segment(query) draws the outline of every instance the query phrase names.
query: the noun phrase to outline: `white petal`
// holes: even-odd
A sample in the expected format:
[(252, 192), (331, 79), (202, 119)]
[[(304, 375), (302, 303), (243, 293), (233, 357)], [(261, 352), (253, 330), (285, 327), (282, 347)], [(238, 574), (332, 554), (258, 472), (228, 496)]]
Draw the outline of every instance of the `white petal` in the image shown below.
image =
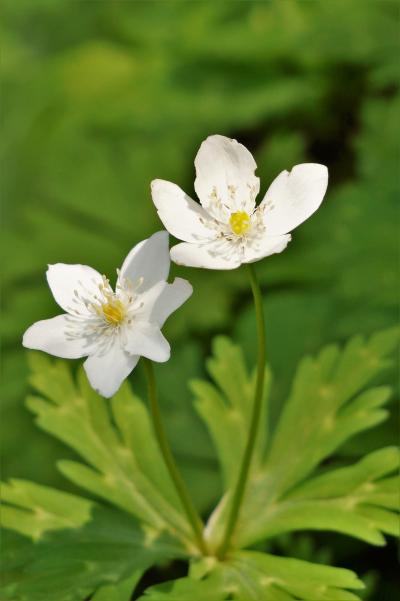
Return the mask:
[(268, 235), (279, 235), (288, 233), (312, 215), (319, 207), (324, 197), (328, 183), (328, 169), (323, 165), (311, 163), (296, 165), (290, 172), (286, 171), (281, 172), (269, 188), (258, 210), (264, 210), (264, 221)]
[(37, 322), (27, 329), (23, 337), (23, 346), (31, 349), (40, 350), (58, 357), (69, 359), (79, 358), (88, 355), (90, 351), (90, 347), (85, 338), (77, 339), (70, 339), (66, 334), (69, 324), (67, 315), (60, 315), (50, 319)]
[(161, 362), (167, 361), (170, 357), (170, 345), (161, 332), (157, 324), (142, 322), (134, 323), (127, 333), (126, 340), (124, 347), (127, 352), (131, 354), (143, 356), (154, 361)]
[(281, 236), (277, 236), (265, 237), (255, 244), (252, 245), (245, 248), (244, 252), (243, 263), (252, 263), (270, 255), (282, 252), (284, 250), (291, 239), (291, 235), (285, 235)]
[[(257, 166), (251, 153), (242, 145), (235, 140), (219, 135), (214, 135), (206, 139), (201, 145), (195, 160), (196, 174), (195, 189), (203, 207), (219, 220), (223, 214), (227, 220), (232, 212), (243, 211), (251, 214), (254, 209), (256, 197), (259, 191), (259, 178), (254, 175)], [(215, 194), (220, 203), (222, 208), (216, 209)]]
[(157, 323), (161, 329), (162, 327), (168, 317), (182, 305), (191, 295), (193, 291), (193, 288), (189, 282), (180, 278), (176, 278), (172, 284), (166, 283), (163, 289), (155, 301), (149, 316), (149, 320)]
[(159, 216), (165, 227), (172, 235), (181, 240), (189, 242), (197, 242), (213, 237), (214, 232), (206, 225), (210, 222), (210, 217), (204, 209), (187, 195), (176, 185), (170, 182), (162, 180), (154, 180), (151, 184), (151, 189), (153, 201), (157, 209)]
[(98, 355), (90, 355), (84, 363), (84, 367), (89, 381), (92, 387), (102, 396), (108, 398), (114, 395), (117, 391), (126, 377), (130, 374), (139, 360), (139, 356), (130, 355), (121, 348), (118, 338), (110, 347), (106, 354)]
[(170, 265), (169, 248), (169, 239), (167, 231), (161, 231), (156, 233), (149, 238), (137, 244), (129, 253), (124, 261), (120, 271), (120, 279), (125, 278), (129, 278), (133, 284), (143, 277), (143, 282), (140, 288), (140, 292), (146, 291), (160, 281), (165, 281), (168, 277)]
[(103, 282), (103, 278), (97, 271), (86, 265), (57, 263), (49, 266), (46, 274), (48, 283), (54, 297), (59, 306), (67, 312), (72, 313), (76, 310), (85, 315), (89, 313), (82, 302), (78, 303), (75, 294), (75, 290), (81, 296), (85, 298), (91, 298), (99, 292), (99, 287)]
[(213, 241), (202, 245), (190, 243), (182, 243), (175, 246), (171, 249), (171, 257), (173, 261), (179, 265), (184, 265), (190, 267), (198, 267), (210, 269), (214, 269), (229, 270), (234, 269), (239, 266), (241, 262), (240, 257), (235, 251), (229, 254), (223, 254), (218, 250), (222, 243)]

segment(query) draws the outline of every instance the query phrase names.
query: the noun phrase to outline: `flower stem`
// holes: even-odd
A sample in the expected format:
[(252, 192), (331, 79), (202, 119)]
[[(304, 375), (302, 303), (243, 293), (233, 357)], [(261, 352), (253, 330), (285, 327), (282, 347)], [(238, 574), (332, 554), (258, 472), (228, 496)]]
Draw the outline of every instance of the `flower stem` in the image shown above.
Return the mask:
[(265, 324), (261, 290), (256, 275), (255, 270), (252, 264), (247, 264), (248, 273), (252, 290), (255, 308), (257, 326), (258, 346), (257, 376), (255, 390), (253, 409), (248, 437), (237, 482), (233, 495), (224, 538), (217, 554), (219, 558), (223, 558), (229, 548), (232, 536), (236, 526), (249, 474), (249, 471), (256, 441), (261, 412), (264, 387), (265, 369), (266, 354), (265, 349)]
[(199, 548), (204, 555), (209, 554), (203, 537), (203, 524), (192, 502), (184, 482), (178, 470), (169, 445), (161, 418), (161, 414), (157, 398), (156, 384), (153, 367), (150, 360), (143, 358), (143, 362), (147, 380), (148, 393), (154, 429), (163, 458), (166, 466), (172, 479), (181, 502), (194, 533)]

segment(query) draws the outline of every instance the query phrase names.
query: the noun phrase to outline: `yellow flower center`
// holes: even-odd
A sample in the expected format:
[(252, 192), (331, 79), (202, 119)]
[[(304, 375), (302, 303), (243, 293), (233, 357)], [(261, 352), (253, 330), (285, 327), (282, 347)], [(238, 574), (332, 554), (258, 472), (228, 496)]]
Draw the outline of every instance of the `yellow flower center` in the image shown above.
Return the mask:
[(239, 211), (231, 214), (229, 222), (231, 227), (232, 232), (239, 236), (245, 234), (248, 230), (250, 226), (250, 217), (247, 213), (242, 211)]
[(101, 310), (104, 317), (107, 322), (112, 325), (117, 325), (124, 319), (125, 315), (125, 310), (123, 305), (121, 301), (117, 299), (114, 299), (109, 302), (101, 306)]

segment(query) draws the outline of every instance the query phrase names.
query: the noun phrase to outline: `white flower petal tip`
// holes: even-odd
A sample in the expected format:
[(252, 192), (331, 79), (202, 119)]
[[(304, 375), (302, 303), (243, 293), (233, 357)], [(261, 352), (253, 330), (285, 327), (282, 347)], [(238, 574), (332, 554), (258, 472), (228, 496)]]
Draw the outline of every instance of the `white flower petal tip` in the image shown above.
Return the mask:
[(139, 361), (139, 356), (131, 356), (116, 344), (109, 351), (103, 355), (92, 355), (88, 357), (84, 363), (84, 368), (91, 386), (98, 394), (106, 398), (112, 397), (118, 390), (123, 382), (129, 375)]
[(169, 360), (171, 352), (170, 345), (161, 332), (159, 327), (157, 324), (149, 323), (141, 323), (132, 329), (132, 335), (128, 338), (124, 345), (125, 351), (132, 355), (138, 354), (156, 362), (165, 362)]
[(258, 210), (263, 213), (263, 220), (269, 235), (281, 235), (290, 232), (307, 219), (320, 207), (326, 192), (328, 184), (328, 169), (324, 165), (312, 163), (298, 164), (289, 171), (282, 171), (271, 184)]
[(243, 263), (252, 263), (274, 254), (278, 254), (282, 252), (286, 248), (288, 244), (292, 239), (290, 234), (280, 236), (272, 236), (268, 238), (264, 238), (262, 242), (258, 248), (250, 248), (246, 249)]
[(120, 278), (127, 278), (134, 282), (143, 277), (141, 289), (143, 291), (150, 288), (160, 281), (165, 281), (168, 276), (170, 267), (169, 248), (169, 236), (167, 231), (163, 230), (154, 234), (147, 239), (139, 243), (129, 252), (120, 269)]
[(162, 327), (168, 317), (180, 307), (189, 299), (193, 292), (193, 287), (188, 281), (176, 277), (172, 284), (167, 284), (154, 306), (151, 314), (151, 318)]
[(314, 213), (322, 203), (328, 184), (328, 170), (326, 166), (315, 163), (306, 163), (295, 166), (290, 172), (284, 171), (273, 181), (260, 205), (256, 208), (256, 197), (259, 191), (259, 180), (255, 173), (257, 166), (250, 152), (239, 142), (221, 135), (214, 135), (207, 138), (201, 145), (195, 159), (196, 176), (195, 189), (201, 204), (195, 202), (173, 183), (155, 179), (151, 186), (153, 200), (161, 220), (170, 233), (184, 242), (173, 247), (170, 252), (171, 259), (179, 265), (209, 269), (226, 270), (235, 269), (243, 263), (254, 262), (270, 255), (282, 252), (290, 240), (289, 233)]
[(152, 199), (157, 209), (158, 214), (162, 222), (168, 231), (177, 238), (189, 242), (197, 242), (213, 238), (213, 230), (210, 218), (205, 210), (188, 196), (176, 185), (170, 182), (162, 180), (154, 180), (151, 184)]
[(260, 185), (259, 178), (255, 176), (256, 163), (250, 152), (241, 144), (235, 140), (221, 135), (214, 135), (208, 137), (201, 145), (195, 159), (196, 176), (195, 185), (196, 192), (204, 209), (218, 220), (224, 217), (229, 217), (231, 213), (241, 210), (251, 213), (255, 207), (255, 201)]
[(172, 284), (167, 283), (170, 264), (168, 232), (162, 230), (135, 246), (127, 256), (119, 273), (115, 291), (111, 286), (108, 279), (89, 267), (82, 265), (70, 265), (62, 264), (50, 265), (47, 272), (48, 283), (56, 300), (66, 313), (53, 318), (35, 323), (25, 332), (22, 343), (25, 347), (43, 351), (58, 357), (72, 359), (87, 357), (84, 366), (91, 385), (98, 393), (107, 398), (115, 394), (122, 382), (134, 368), (141, 355), (159, 363), (167, 361), (171, 353), (170, 345), (161, 332), (164, 321), (192, 295), (192, 285), (178, 277)]
[(25, 348), (42, 351), (61, 358), (71, 359), (75, 359), (83, 357), (87, 355), (90, 349), (90, 341), (80, 338), (69, 337), (68, 334), (70, 325), (68, 315), (59, 315), (59, 316), (46, 320), (39, 321), (35, 323), (27, 329), (23, 336), (22, 343)]
[[(98, 291), (98, 287), (103, 283), (103, 277), (94, 269), (86, 265), (57, 263), (58, 264), (49, 265), (46, 273), (47, 281), (55, 300), (60, 307), (68, 313), (72, 313), (77, 310), (76, 303), (77, 296), (82, 295), (95, 295)], [(83, 304), (81, 304), (80, 309), (86, 314), (88, 313)]]
[(241, 261), (235, 256), (228, 257), (216, 250), (216, 244), (213, 242), (202, 245), (183, 243), (177, 245), (171, 248), (171, 258), (176, 264), (191, 267), (195, 267), (208, 269), (231, 270), (239, 267)]

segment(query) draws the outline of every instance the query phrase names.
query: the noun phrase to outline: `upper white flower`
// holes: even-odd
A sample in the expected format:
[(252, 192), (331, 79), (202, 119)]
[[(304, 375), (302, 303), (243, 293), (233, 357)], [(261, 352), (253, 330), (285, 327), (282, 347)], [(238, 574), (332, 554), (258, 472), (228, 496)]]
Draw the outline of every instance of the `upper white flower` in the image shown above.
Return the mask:
[(220, 135), (209, 136), (202, 144), (195, 159), (196, 176), (195, 189), (201, 204), (196, 203), (175, 184), (162, 180), (153, 180), (152, 185), (152, 196), (159, 215), (167, 230), (183, 242), (171, 248), (171, 257), (176, 263), (188, 266), (216, 269), (234, 269), (242, 263), (250, 263), (272, 254), (281, 252), (291, 239), (290, 232), (314, 213), (322, 202), (328, 184), (328, 170), (324, 165), (309, 163), (297, 165), (290, 171), (282, 171), (268, 189), (262, 202), (256, 208), (256, 198), (260, 187), (259, 178), (254, 175), (257, 166), (251, 153), (242, 145), (236, 141)]
[(25, 347), (44, 351), (58, 357), (74, 359), (87, 356), (84, 367), (92, 387), (104, 397), (111, 397), (136, 365), (141, 355), (159, 363), (167, 361), (170, 356), (170, 346), (161, 332), (161, 328), (169, 315), (185, 302), (192, 293), (192, 286), (185, 280), (176, 278), (172, 284), (166, 282), (169, 272), (170, 262), (167, 232), (162, 231), (139, 243), (130, 251), (118, 273), (118, 277), (115, 292), (107, 279), (89, 266), (60, 264), (50, 265), (47, 272), (47, 280), (56, 302), (66, 313), (50, 319), (36, 322), (24, 334), (23, 343)]

